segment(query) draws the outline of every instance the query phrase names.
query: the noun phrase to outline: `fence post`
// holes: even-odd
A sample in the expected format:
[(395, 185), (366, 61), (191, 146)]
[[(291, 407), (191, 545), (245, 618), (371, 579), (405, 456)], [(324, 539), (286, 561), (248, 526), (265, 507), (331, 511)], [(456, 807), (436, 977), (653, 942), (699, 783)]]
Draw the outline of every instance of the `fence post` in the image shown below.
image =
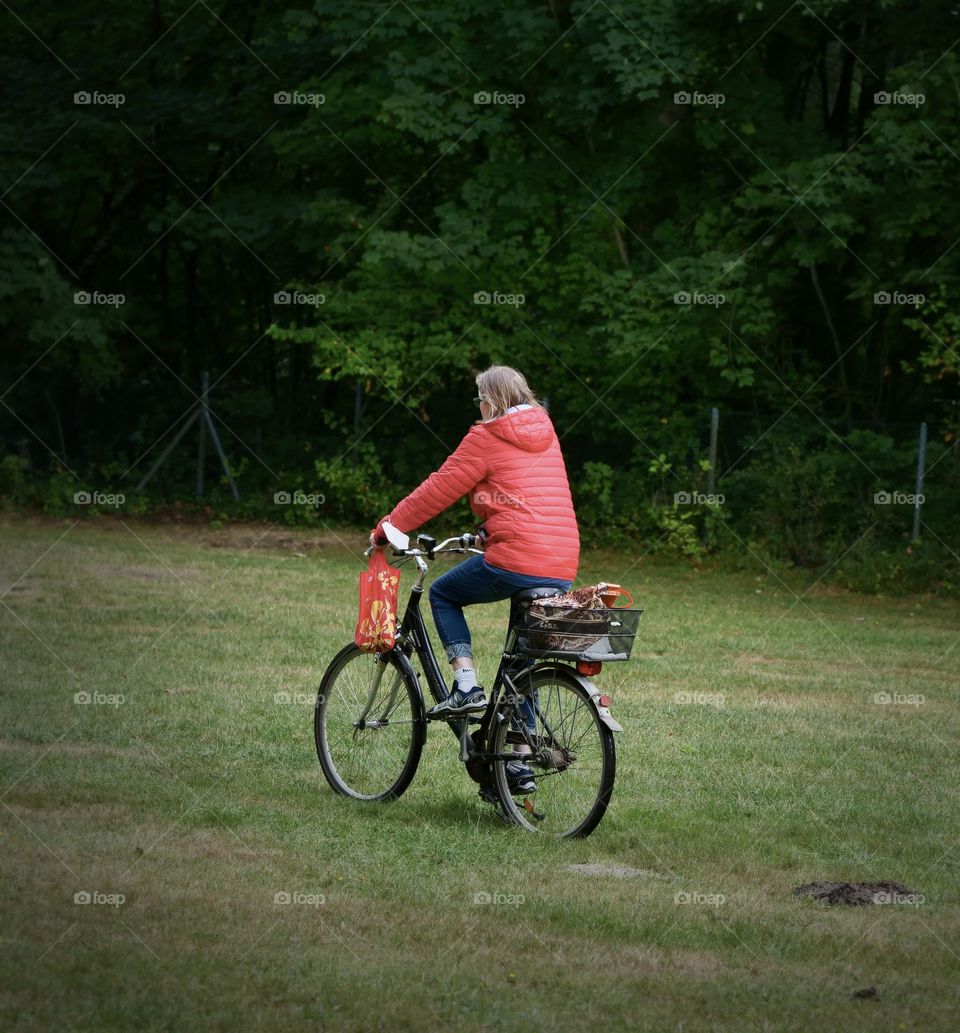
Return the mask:
[(239, 493), (212, 417), (208, 399), (209, 389), (209, 371), (203, 371), (201, 381), (201, 394), (198, 398), (198, 403), (180, 429), (136, 487), (135, 491), (139, 493), (163, 464), (196, 420), (200, 422), (201, 436), (198, 452), (197, 485), (199, 495), (203, 491), (203, 435), (208, 432), (219, 456), (224, 473), (228, 479), (234, 499), (239, 501)]
[(913, 540), (917, 540), (920, 536), (921, 510), (921, 500), (924, 480), (924, 471), (927, 447), (927, 423), (922, 421), (919, 432), (918, 454), (916, 478), (914, 512), (913, 531)]
[(711, 413), (709, 459), (710, 465), (708, 473), (708, 494), (715, 495), (716, 479), (717, 451), (719, 417), (719, 412), (718, 408), (712, 407)]
[[(205, 420), (199, 419), (199, 432), (197, 462), (196, 493), (198, 498), (203, 496), (204, 490), (205, 444), (206, 425)], [(201, 381), (201, 405), (206, 406), (208, 401), (209, 387), (209, 371), (203, 371)]]

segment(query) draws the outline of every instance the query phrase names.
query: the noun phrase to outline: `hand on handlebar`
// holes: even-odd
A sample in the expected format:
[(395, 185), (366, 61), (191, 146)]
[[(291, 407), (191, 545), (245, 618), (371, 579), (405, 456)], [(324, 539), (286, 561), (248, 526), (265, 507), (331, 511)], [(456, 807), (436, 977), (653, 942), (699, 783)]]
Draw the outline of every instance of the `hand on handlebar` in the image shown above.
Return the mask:
[[(393, 554), (397, 556), (426, 555), (432, 560), (436, 553), (445, 552), (482, 552), (486, 541), (485, 529), (481, 527), (479, 535), (467, 533), (446, 539), (438, 544), (431, 536), (419, 535), (417, 541), (426, 551), (416, 548), (412, 549), (408, 548), (409, 538), (405, 533), (399, 532), (384, 521), (382, 525), (377, 525), (389, 527), (393, 535), (388, 538), (385, 532), (378, 537), (376, 528), (370, 531), (365, 555), (369, 556), (377, 549), (392, 543), (394, 545)], [(401, 539), (402, 546), (396, 540), (396, 534)]]

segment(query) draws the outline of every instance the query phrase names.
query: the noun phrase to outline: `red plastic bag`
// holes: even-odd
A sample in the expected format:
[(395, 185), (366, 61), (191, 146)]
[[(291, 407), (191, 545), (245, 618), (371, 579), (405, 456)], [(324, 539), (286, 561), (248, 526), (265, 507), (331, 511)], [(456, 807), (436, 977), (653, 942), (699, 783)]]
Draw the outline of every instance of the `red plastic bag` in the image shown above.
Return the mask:
[(368, 567), (360, 576), (359, 590), (360, 602), (359, 616), (355, 634), (355, 643), (363, 652), (384, 652), (393, 648), (396, 636), (397, 610), (400, 571), (388, 564), (382, 549), (376, 549), (370, 556)]

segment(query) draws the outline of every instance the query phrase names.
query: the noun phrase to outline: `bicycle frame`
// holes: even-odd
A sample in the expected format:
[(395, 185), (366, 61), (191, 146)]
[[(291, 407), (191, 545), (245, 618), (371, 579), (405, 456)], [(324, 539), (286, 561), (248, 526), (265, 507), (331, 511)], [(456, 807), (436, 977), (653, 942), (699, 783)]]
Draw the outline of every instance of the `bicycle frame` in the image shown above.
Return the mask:
[[(403, 546), (393, 543), (396, 553), (411, 557), (417, 565), (418, 574), (412, 586), (396, 636), (394, 651), (400, 653), (408, 663), (414, 651), (419, 658), (430, 693), (436, 703), (442, 702), (450, 693), (443, 675), (421, 611), (425, 577), (429, 568), (424, 556), (433, 561), (437, 552), (483, 552), (470, 547), (475, 538), (471, 534), (449, 539), (437, 545), (434, 539), (424, 536), (417, 538), (425, 547), (424, 552), (406, 549), (406, 536), (402, 534)], [(489, 693), (488, 705), (479, 722), (479, 742), (486, 744), (493, 719), (500, 706), (502, 694), (506, 704), (518, 707), (525, 698), (506, 669), (509, 663), (523, 661), (524, 673), (549, 667), (569, 666), (556, 660), (531, 662), (531, 658), (512, 653), (516, 637), (513, 605), (511, 601), (511, 612), (506, 639), (495, 678)], [(452, 720), (444, 721), (461, 742), (460, 760), (465, 763), (472, 758), (484, 761), (515, 759), (515, 754), (500, 755), (472, 749), (469, 718), (459, 721)], [(616, 732), (623, 730), (612, 717), (596, 686), (586, 676), (576, 674), (585, 689), (602, 722)], [(379, 671), (375, 674), (367, 705), (360, 720), (363, 724), (375, 698), (383, 669), (378, 663)], [(553, 740), (553, 733), (535, 699), (530, 699), (543, 725), (548, 740)], [(389, 715), (393, 706), (396, 689), (391, 695), (383, 712)], [(459, 546), (450, 547), (453, 542), (459, 542)]]
[(424, 588), (424, 580), (428, 567), (422, 557), (416, 556), (418, 576), (411, 590), (400, 626), (397, 632), (395, 649), (399, 648), (408, 658), (415, 651), (420, 660), (431, 695), (437, 703), (442, 702), (449, 693), (430, 639), (421, 610), (421, 605)]
[[(315, 749), (326, 781), (338, 795), (365, 802), (396, 800), (410, 787), (421, 761), (431, 723), (445, 724), (459, 741), (458, 755), (483, 802), (492, 804), (504, 823), (561, 838), (588, 837), (607, 812), (616, 779), (616, 749), (613, 733), (623, 731), (609, 712), (610, 696), (602, 695), (590, 678), (601, 666), (580, 664), (584, 650), (539, 649), (525, 634), (544, 625), (541, 611), (526, 612), (534, 601), (562, 594), (562, 587), (545, 584), (511, 593), (509, 622), (495, 674), (483, 702), (481, 689), (461, 708), (459, 692), (450, 702), (443, 651), (436, 654), (423, 609), (423, 588), (432, 563), (442, 552), (482, 553), (483, 536), (464, 534), (439, 542), (428, 534), (418, 534), (413, 548), (408, 535), (383, 520), (381, 533), (371, 536), (368, 557), (385, 537), (402, 563), (413, 560), (417, 570), (404, 600), (389, 601), (398, 608), (399, 626), (391, 648), (370, 653), (356, 640), (344, 645), (328, 665), (318, 689), (313, 725)], [(440, 705), (426, 710), (431, 697)], [(480, 593), (484, 599), (501, 593)]]
[[(431, 721), (446, 725), (459, 742), (459, 756), (483, 801), (494, 804), (504, 821), (536, 831), (552, 812), (534, 808), (529, 794), (557, 785), (551, 778), (583, 760), (579, 746), (590, 733), (594, 760), (582, 769), (597, 780), (597, 793), (585, 800), (582, 816), (564, 802), (564, 792), (545, 791), (542, 798), (571, 824), (554, 824), (551, 831), (560, 836), (586, 836), (596, 827), (609, 802), (615, 776), (615, 750), (611, 733), (622, 730), (609, 714), (609, 697), (602, 696), (578, 663), (575, 668), (567, 656), (534, 655), (522, 638), (525, 606), (555, 592), (527, 591), (510, 598), (510, 618), (494, 678), (487, 682), (487, 702), (472, 712), (427, 711), (430, 698), (440, 705), (450, 696), (442, 652), (436, 653), (423, 608), (423, 589), (431, 564), (442, 552), (483, 553), (476, 535), (464, 534), (441, 541), (422, 533), (412, 548), (409, 536), (384, 522), (383, 533), (398, 558), (415, 564), (416, 572), (404, 603), (392, 648), (367, 655), (353, 642), (341, 649), (323, 675), (314, 716), (314, 739), (326, 782), (339, 794), (361, 800), (397, 799), (409, 786), (416, 773)], [(584, 706), (600, 729), (597, 734), (575, 723)], [(395, 772), (380, 769), (394, 753), (403, 763)], [(368, 748), (385, 761), (372, 768), (365, 763)], [(576, 794), (593, 790), (575, 780), (569, 784)], [(394, 724), (400, 729), (396, 736), (387, 731)], [(380, 547), (372, 541), (366, 555)], [(393, 779), (380, 785), (385, 773)]]
[[(430, 693), (436, 703), (442, 702), (449, 693), (421, 611), (425, 577), (429, 567), (421, 555), (414, 555), (419, 573), (412, 587), (396, 637), (394, 649), (408, 659), (415, 652), (420, 661)], [(463, 762), (469, 759), (470, 752), (468, 742), (469, 720), (448, 723), (451, 731), (461, 741), (460, 755)], [(371, 688), (371, 701), (375, 696), (377, 687), (375, 683)], [(486, 735), (487, 717), (485, 713), (483, 728)], [(392, 705), (392, 693), (387, 705)]]
[[(421, 610), (425, 576), (428, 570), (427, 564), (420, 555), (413, 557), (417, 563), (418, 575), (411, 589), (397, 635), (394, 649), (399, 649), (408, 659), (414, 651), (419, 658), (431, 695), (438, 704), (450, 694), (443, 676)], [(505, 671), (506, 661), (515, 658), (511, 651), (515, 633), (511, 619), (507, 638), (489, 696), (489, 701), (478, 728), (480, 742), (486, 742), (492, 718), (495, 713), (504, 687), (508, 687), (518, 703), (521, 697), (513, 680)], [(485, 761), (516, 759), (514, 754), (503, 755), (472, 750), (470, 745), (469, 720), (446, 722), (461, 742), (460, 760), (465, 763), (472, 757)], [(552, 738), (552, 732), (542, 715), (540, 715), (548, 736)], [(376, 683), (371, 690), (371, 701), (376, 694)], [(532, 663), (528, 669), (533, 670)]]

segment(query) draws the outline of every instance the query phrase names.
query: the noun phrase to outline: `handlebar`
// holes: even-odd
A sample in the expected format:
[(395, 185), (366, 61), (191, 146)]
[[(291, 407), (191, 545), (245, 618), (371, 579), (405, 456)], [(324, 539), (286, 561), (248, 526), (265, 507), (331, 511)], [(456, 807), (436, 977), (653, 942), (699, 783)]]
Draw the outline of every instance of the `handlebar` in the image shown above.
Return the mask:
[[(432, 560), (437, 553), (451, 552), (460, 553), (471, 552), (483, 555), (483, 549), (473, 548), (474, 544), (478, 539), (477, 535), (465, 533), (458, 536), (451, 537), (438, 544), (428, 536), (420, 535), (417, 540), (426, 547), (422, 548), (405, 548), (401, 549), (394, 546), (392, 550), (394, 556), (419, 557), (425, 556)], [(371, 545), (364, 552), (364, 556), (370, 556), (375, 549), (388, 547)]]

